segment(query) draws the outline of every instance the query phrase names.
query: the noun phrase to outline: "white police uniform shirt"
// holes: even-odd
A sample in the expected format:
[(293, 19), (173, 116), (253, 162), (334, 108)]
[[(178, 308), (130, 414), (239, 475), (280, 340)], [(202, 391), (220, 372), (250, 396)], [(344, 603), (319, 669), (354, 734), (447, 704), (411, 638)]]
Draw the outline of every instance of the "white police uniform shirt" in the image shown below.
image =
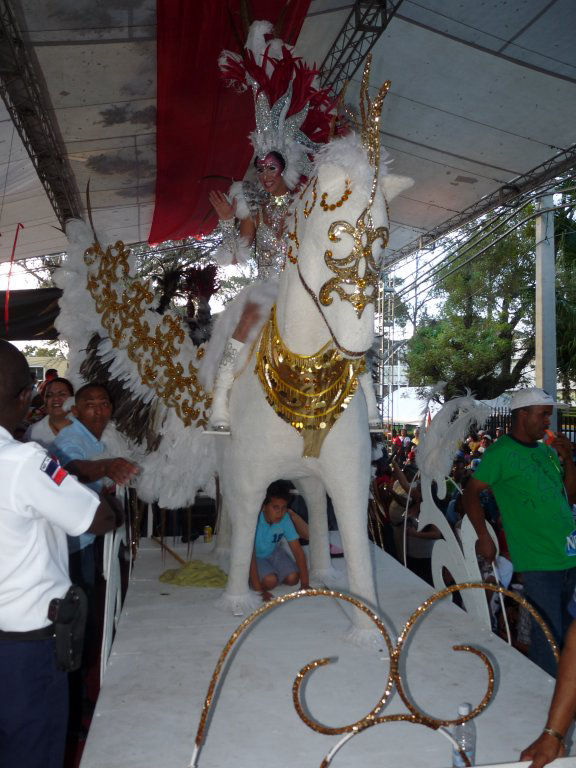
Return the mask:
[(0, 428), (0, 630), (24, 632), (42, 628), (49, 625), (47, 614), (50, 601), (54, 598), (62, 598), (69, 588), (67, 535), (77, 536), (89, 528), (99, 503), (98, 495), (81, 484), (60, 467), (59, 463), (36, 443), (19, 443), (6, 429)]

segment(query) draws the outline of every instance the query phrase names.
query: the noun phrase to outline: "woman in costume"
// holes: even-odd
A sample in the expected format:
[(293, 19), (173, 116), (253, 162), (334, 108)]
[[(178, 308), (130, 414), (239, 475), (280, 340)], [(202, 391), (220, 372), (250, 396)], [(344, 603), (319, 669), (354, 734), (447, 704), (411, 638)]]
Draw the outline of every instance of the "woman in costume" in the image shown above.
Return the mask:
[(293, 192), (312, 168), (312, 152), (329, 139), (333, 115), (333, 105), (328, 93), (313, 85), (316, 73), (293, 55), (290, 48), (277, 39), (270, 40), (272, 24), (260, 21), (251, 26), (243, 56), (226, 51), (220, 56), (219, 65), (227, 81), (241, 90), (252, 89), (255, 102), (256, 128), (249, 137), (255, 151), (255, 167), (258, 184), (247, 181), (233, 183), (227, 195), (217, 191), (210, 192), (210, 201), (218, 216), (222, 242), (215, 256), (220, 265), (245, 264), (251, 259), (256, 261), (258, 281), (247, 288), (233, 301), (214, 330), (211, 348), (201, 365), (200, 374), (203, 385), (212, 389), (211, 431), (229, 432), (228, 398), (244, 345), (255, 338), (275, 301), (277, 285), (275, 279), (284, 266), (286, 255), (285, 223), (293, 202)]

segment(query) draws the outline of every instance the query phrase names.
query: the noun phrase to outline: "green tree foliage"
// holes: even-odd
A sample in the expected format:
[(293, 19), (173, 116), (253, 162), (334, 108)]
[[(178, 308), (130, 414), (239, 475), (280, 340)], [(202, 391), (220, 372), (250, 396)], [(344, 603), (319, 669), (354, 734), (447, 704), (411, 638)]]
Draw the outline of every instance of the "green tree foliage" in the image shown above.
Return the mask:
[(52, 342), (48, 342), (44, 345), (33, 345), (27, 344), (22, 351), (25, 356), (30, 357), (44, 357), (57, 359), (64, 357), (65, 350), (62, 347), (62, 342), (56, 341)]
[[(420, 315), (417, 329), (407, 348), (406, 357), (412, 386), (428, 386), (440, 381), (446, 381), (445, 398), (464, 393), (467, 386), (481, 399), (493, 398), (522, 382), (528, 365), (534, 356), (533, 322), (534, 318), (534, 224), (530, 220), (501, 239), (502, 229), (483, 240), (477, 222), (475, 231), (470, 229), (467, 245), (461, 248), (455, 260), (444, 268), (431, 296), (439, 303), (439, 309), (434, 318), (425, 313)], [(525, 208), (517, 219), (527, 215)]]

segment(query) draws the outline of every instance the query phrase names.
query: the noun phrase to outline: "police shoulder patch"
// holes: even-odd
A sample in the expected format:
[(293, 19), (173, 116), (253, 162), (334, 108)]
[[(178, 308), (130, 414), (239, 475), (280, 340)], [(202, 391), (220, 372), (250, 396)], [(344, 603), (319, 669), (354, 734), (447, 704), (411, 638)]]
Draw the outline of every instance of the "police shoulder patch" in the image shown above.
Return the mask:
[(42, 462), (40, 469), (46, 474), (47, 474), (54, 483), (59, 486), (68, 474), (66, 470), (62, 468), (57, 459), (49, 455), (47, 455)]

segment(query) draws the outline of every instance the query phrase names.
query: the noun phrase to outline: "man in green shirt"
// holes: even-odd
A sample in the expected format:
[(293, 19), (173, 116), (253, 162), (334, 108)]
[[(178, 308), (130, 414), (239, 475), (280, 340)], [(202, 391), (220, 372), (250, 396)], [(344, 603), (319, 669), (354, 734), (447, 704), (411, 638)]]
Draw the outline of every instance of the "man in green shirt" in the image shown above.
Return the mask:
[[(464, 507), (478, 535), (477, 553), (492, 562), (495, 556), (495, 547), (486, 527), (484, 514), (478, 495), (488, 487), (492, 490), (500, 511), (510, 553), (515, 570), (522, 573), (526, 596), (543, 616), (560, 646), (570, 621), (567, 606), (576, 586), (576, 530), (571, 507), (576, 500), (576, 468), (573, 461), (570, 441), (564, 435), (552, 436), (549, 446), (541, 441), (548, 430), (553, 407), (567, 407), (557, 403), (541, 389), (530, 388), (516, 391), (511, 398), (512, 424), (510, 433), (499, 438), (495, 444), (486, 450), (464, 493)], [(530, 652), (531, 659), (550, 674), (555, 675), (555, 663), (545, 637), (533, 622)]]

